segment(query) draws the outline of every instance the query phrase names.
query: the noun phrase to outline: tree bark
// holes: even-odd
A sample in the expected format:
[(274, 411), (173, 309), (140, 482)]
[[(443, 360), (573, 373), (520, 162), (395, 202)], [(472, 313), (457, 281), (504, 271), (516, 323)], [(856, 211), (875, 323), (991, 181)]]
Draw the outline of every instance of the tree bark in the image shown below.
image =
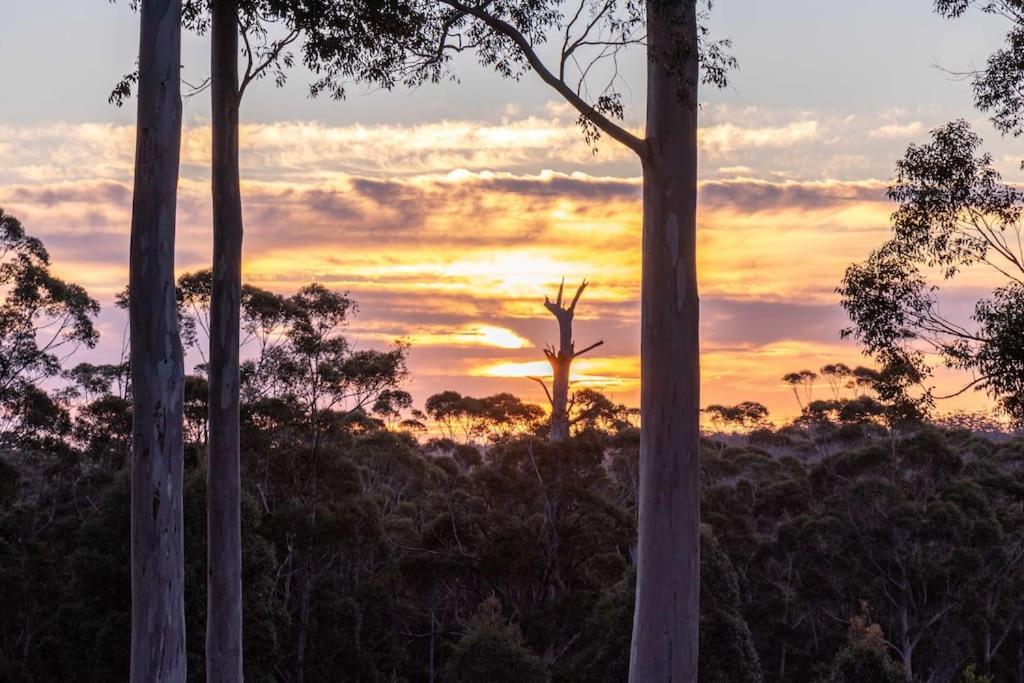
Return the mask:
[(569, 435), (568, 401), (569, 395), (570, 372), (572, 359), (571, 351), (567, 354), (560, 348), (558, 353), (550, 358), (553, 373), (552, 382), (552, 412), (550, 421), (549, 440), (554, 443), (567, 441)]
[(181, 40), (181, 0), (147, 0), (141, 5), (137, 129), (129, 278), (130, 355), (133, 407), (131, 543), (132, 604), (130, 662), (130, 680), (134, 683), (183, 682), (186, 677), (184, 595), (182, 479), (183, 473), (183, 353), (179, 335), (174, 278), (174, 252), (181, 127), (180, 66)]
[(243, 680), (242, 565), (240, 518), (239, 363), (242, 247), (243, 229), (240, 190), (239, 150), (238, 0), (215, 0), (211, 8), (212, 180), (213, 208), (213, 256), (209, 351), (209, 446), (207, 482), (208, 603), (206, 637), (206, 674), (210, 683), (237, 683)]
[(644, 185), (641, 316), (641, 438), (637, 584), (629, 679), (631, 683), (695, 683), (698, 670), (700, 505), (699, 458), (699, 306), (696, 272), (697, 126), (698, 55), (695, 0), (648, 0), (648, 59), (647, 138), (643, 164)]
[(915, 645), (910, 634), (910, 626), (908, 608), (903, 604), (900, 609), (901, 651), (900, 653), (903, 666), (906, 673), (909, 678), (913, 679), (913, 652)]

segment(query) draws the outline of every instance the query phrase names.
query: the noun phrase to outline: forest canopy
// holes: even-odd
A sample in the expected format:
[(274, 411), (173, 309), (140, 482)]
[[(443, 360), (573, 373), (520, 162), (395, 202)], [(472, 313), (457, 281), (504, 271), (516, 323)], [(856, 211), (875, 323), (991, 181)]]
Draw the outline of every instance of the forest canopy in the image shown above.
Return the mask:
[[(508, 394), (474, 397), (451, 390), (427, 398), (421, 412), (403, 389), (407, 345), (378, 351), (354, 348), (344, 331), (357, 306), (348, 296), (312, 284), (289, 296), (245, 287), (242, 428), (246, 676), (252, 680), (622, 681), (626, 674), (633, 609), (632, 582), (639, 446), (635, 413), (591, 389), (577, 391), (569, 440), (550, 442), (545, 411)], [(844, 681), (929, 679), (968, 668), (1008, 681), (1020, 665), (1020, 619), (1024, 605), (1024, 441), (953, 424), (893, 421), (873, 370), (832, 365), (787, 376), (804, 408), (800, 418), (779, 428), (756, 402), (707, 408), (714, 422), (702, 443), (702, 681), (814, 680)], [(40, 349), (11, 382), (0, 467), (0, 679), (117, 681), (127, 676), (123, 647), (129, 628), (127, 479), (132, 410), (125, 365), (94, 365)], [(206, 396), (204, 362), (185, 384), (186, 448), (185, 529), (189, 675), (200, 681), (203, 672)], [(16, 325), (47, 325), (23, 314), (26, 299), (50, 301), (48, 312), (74, 320), (68, 343), (92, 344), (97, 309), (83, 289), (46, 277), (44, 247), (7, 215), (8, 233), (48, 289), (10, 288), (3, 309)], [(209, 274), (201, 271), (177, 279), (183, 338), (198, 346), (208, 323)], [(826, 399), (800, 388), (817, 381)]]

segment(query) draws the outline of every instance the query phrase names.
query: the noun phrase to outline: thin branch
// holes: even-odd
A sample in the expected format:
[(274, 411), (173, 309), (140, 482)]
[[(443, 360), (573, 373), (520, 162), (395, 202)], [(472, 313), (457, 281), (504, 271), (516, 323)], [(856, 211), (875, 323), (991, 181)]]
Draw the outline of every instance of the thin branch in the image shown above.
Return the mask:
[(542, 378), (534, 376), (529, 376), (526, 378), (534, 381), (541, 385), (549, 402), (553, 405), (554, 401), (546, 383)]
[(570, 312), (574, 312), (576, 306), (582, 294), (588, 285), (587, 281), (583, 280), (581, 284), (577, 290), (573, 299), (568, 309)]
[(274, 42), (262, 62), (254, 67), (251, 56), (252, 54), (246, 31), (242, 32), (247, 52), (250, 57), (246, 72), (239, 89), (239, 99), (243, 95), (246, 88), (251, 82), (260, 78), (267, 68), (276, 63), (282, 51), (289, 45), (296, 41), (301, 33), (298, 29), (292, 28), (285, 37), (278, 41)]
[(440, 0), (446, 4), (481, 20), (493, 30), (507, 37), (518, 47), (527, 61), (540, 78), (562, 96), (570, 104), (605, 133), (631, 150), (642, 160), (647, 160), (648, 150), (646, 141), (631, 133), (602, 114), (585, 101), (564, 82), (551, 72), (539, 57), (528, 39), (517, 29), (507, 22), (492, 15), (478, 7), (469, 7), (456, 0)]
[(585, 348), (580, 351), (573, 353), (573, 358), (578, 357), (604, 344), (603, 340), (595, 343)]
[(944, 400), (957, 397), (967, 392), (967, 391), (980, 384), (991, 379), (991, 376), (984, 376), (974, 380), (956, 392), (945, 396), (936, 396), (935, 399), (940, 400)]

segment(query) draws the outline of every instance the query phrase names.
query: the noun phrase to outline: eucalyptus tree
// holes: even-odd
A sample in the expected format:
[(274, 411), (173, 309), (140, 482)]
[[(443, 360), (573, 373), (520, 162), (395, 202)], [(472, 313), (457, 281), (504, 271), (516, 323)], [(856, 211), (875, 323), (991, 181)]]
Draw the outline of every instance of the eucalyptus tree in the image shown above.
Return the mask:
[(984, 68), (973, 70), (960, 74), (971, 81), (976, 108), (990, 114), (993, 125), (1002, 133), (1018, 136), (1024, 133), (1024, 0), (934, 0), (935, 12), (949, 18), (958, 18), (973, 8), (983, 13), (1000, 17), (1011, 23), (1005, 38), (1005, 45), (992, 53), (986, 61)]
[(58, 278), (50, 271), (50, 256), (41, 241), (27, 233), (18, 219), (0, 209), (0, 446), (17, 439), (26, 416), (27, 398), (37, 393), (39, 382), (60, 374), (62, 360), (82, 346), (93, 347), (99, 338), (92, 320), (99, 311), (99, 304), (81, 287)]
[(239, 365), (242, 247), (243, 231), (239, 160), (239, 117), (240, 95), (238, 67), (239, 0), (211, 0), (212, 193), (213, 197), (213, 256), (209, 359), (209, 435), (207, 465), (207, 538), (208, 560), (206, 650), (206, 670), (208, 681), (242, 681), (243, 668), (241, 511), (240, 468), (240, 392)]
[[(239, 0), (210, 0), (212, 139), (213, 251), (209, 346), (209, 426), (207, 504), (208, 590), (206, 642), (207, 679), (213, 681), (241, 681), (243, 669), (241, 507), (240, 474), (240, 324), (242, 301), (242, 255), (243, 227), (239, 156), (239, 109), (246, 86), (272, 68), (277, 68), (279, 82), (283, 77), (280, 68), (291, 63), (285, 49), (299, 36), (299, 28), (288, 24), (283, 38), (268, 41), (266, 23), (288, 18), (263, 14), (269, 9), (263, 1), (247, 2), (243, 12)], [(241, 80), (239, 74), (239, 31), (244, 36), (246, 65)], [(263, 40), (257, 50), (249, 36)]]
[[(1024, 194), (1001, 179), (990, 155), (980, 152), (981, 141), (965, 121), (956, 121), (933, 131), (930, 143), (911, 146), (897, 166), (896, 178), (887, 194), (899, 205), (892, 218), (892, 237), (863, 263), (850, 266), (838, 291), (854, 325), (843, 333), (856, 339), (878, 360), (884, 371), (902, 380), (891, 382), (893, 397), (927, 406), (938, 396), (929, 379), (936, 365), (968, 373), (971, 379), (949, 397), (975, 389), (986, 391), (1014, 421), (1024, 421), (1024, 244), (1022, 217)], [(971, 270), (981, 270), (999, 283), (988, 296), (977, 301), (968, 321), (951, 315), (943, 304), (939, 282), (962, 281)]]
[[(212, 130), (213, 261), (208, 334), (210, 356), (204, 356), (209, 377), (208, 506), (208, 575), (207, 676), (213, 680), (242, 680), (242, 610), (240, 506), (240, 384), (239, 355), (242, 288), (241, 279), (243, 229), (239, 161), (239, 111), (243, 93), (250, 83), (273, 72), (278, 86), (285, 81), (285, 69), (293, 64), (288, 48), (302, 33), (290, 11), (294, 3), (287, 0), (186, 0), (177, 13), (186, 29), (211, 34), (211, 75), (188, 94), (211, 90)], [(109, 99), (120, 107), (138, 83), (141, 92), (141, 61), (139, 69), (120, 80)], [(238, 64), (240, 56), (245, 59), (245, 69), (240, 79)], [(272, 28), (285, 28), (281, 37), (271, 37)], [(132, 0), (131, 7), (138, 9), (141, 0)], [(244, 50), (239, 50), (239, 33), (244, 41)]]
[(141, 5), (138, 74), (138, 109), (129, 278), (130, 360), (133, 405), (131, 534), (132, 596), (130, 675), (133, 682), (183, 681), (186, 675), (184, 606), (183, 509), (183, 353), (179, 335), (174, 280), (174, 250), (181, 129), (181, 0), (147, 0)]
[[(404, 62), (404, 67), (375, 80), (387, 85), (400, 81), (438, 80), (446, 75), (454, 55), (470, 50), (502, 76), (516, 78), (531, 71), (577, 111), (583, 134), (592, 146), (605, 135), (635, 153), (644, 170), (641, 318), (641, 459), (637, 596), (631, 660), (630, 681), (697, 679), (699, 592), (699, 462), (700, 438), (699, 305), (696, 274), (696, 231), (698, 91), (701, 83), (722, 86), (735, 61), (727, 52), (727, 43), (711, 41), (697, 0), (580, 0), (563, 13), (560, 2), (501, 0), (400, 0), (382, 6), (372, 2), (368, 6), (401, 28), (407, 40), (373, 55), (381, 63)], [(646, 130), (641, 136), (623, 123), (625, 109), (619, 86), (617, 59), (629, 46), (643, 46), (647, 61)], [(315, 32), (307, 45), (307, 60), (322, 76), (313, 89), (341, 96), (353, 62), (337, 50), (347, 36), (327, 30)], [(588, 88), (587, 76), (604, 72), (611, 80), (593, 96)], [(556, 41), (552, 61), (541, 47), (552, 36)], [(331, 3), (337, 13), (347, 12), (352, 0)]]

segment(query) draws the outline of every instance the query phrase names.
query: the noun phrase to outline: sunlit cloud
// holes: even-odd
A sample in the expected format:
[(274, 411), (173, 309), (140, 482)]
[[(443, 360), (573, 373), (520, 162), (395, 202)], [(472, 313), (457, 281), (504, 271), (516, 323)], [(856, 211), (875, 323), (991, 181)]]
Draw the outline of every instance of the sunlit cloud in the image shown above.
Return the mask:
[(814, 119), (789, 123), (783, 126), (747, 127), (726, 123), (703, 127), (700, 131), (699, 138), (702, 148), (713, 156), (719, 156), (742, 150), (765, 148), (780, 148), (808, 142), (818, 139), (820, 134), (819, 122)]
[[(356, 124), (339, 126), (313, 121), (285, 121), (242, 124), (240, 134), (243, 178), (280, 181), (329, 182), (338, 175), (398, 177), (445, 173), (457, 169), (534, 174), (546, 168), (637, 174), (640, 165), (630, 151), (606, 140), (594, 153), (576, 124), (576, 114), (565, 107), (546, 107), (531, 115), (513, 112), (498, 122), (453, 119), (417, 124)], [(702, 174), (706, 177), (747, 177), (795, 179), (887, 177), (902, 146), (917, 140), (942, 120), (926, 121), (914, 112), (886, 111), (875, 118), (828, 115), (822, 113), (719, 105), (704, 107), (699, 137)], [(17, 160), (0, 168), (0, 184), (82, 179), (130, 179), (135, 141), (134, 126), (105, 123), (56, 123), (40, 125), (0, 125), (0, 142), (5, 159)], [(200, 120), (184, 127), (182, 146), (182, 172), (185, 178), (209, 178), (211, 133), (209, 126)]]
[(919, 121), (912, 121), (905, 123), (895, 123), (881, 126), (869, 133), (870, 137), (878, 139), (887, 139), (910, 140), (920, 136), (925, 128), (923, 123)]
[[(572, 364), (571, 385), (580, 388), (589, 386), (615, 390), (630, 390), (639, 386), (639, 360), (634, 356), (612, 357), (595, 357), (577, 358)], [(551, 373), (550, 364), (544, 360), (537, 361), (501, 362), (474, 367), (471, 371), (472, 375), (489, 377), (512, 378), (548, 377)]]
[[(417, 125), (328, 126), (313, 122), (250, 123), (242, 128), (246, 281), (285, 294), (313, 281), (352, 294), (362, 309), (349, 331), (358, 344), (383, 347), (403, 338), (412, 344), (412, 388), (418, 400), (448, 387), (479, 394), (508, 390), (543, 404), (543, 392), (528, 376), (549, 377), (551, 368), (535, 348), (558, 338), (554, 322), (542, 304), (564, 278), (571, 287), (585, 278), (592, 283), (576, 314), (576, 338), (584, 343), (604, 339), (601, 353), (574, 362), (574, 384), (598, 387), (630, 405), (638, 404), (641, 184), (635, 160), (611, 144), (594, 157), (566, 111), (555, 108), (534, 116), (511, 115), (500, 123), (449, 121)], [(845, 318), (834, 291), (849, 263), (863, 259), (888, 236), (892, 205), (884, 198), (888, 168), (907, 139), (922, 136), (929, 125), (911, 111), (886, 113), (883, 123), (813, 113), (702, 109), (699, 247), (705, 404), (760, 400), (778, 417), (796, 413), (795, 401), (780, 379), (785, 372), (831, 362), (863, 363), (854, 344), (837, 339)], [(82, 284), (107, 305), (126, 282), (134, 131), (129, 126), (55, 124), (44, 126), (0, 126), (0, 144), (9, 163), (0, 168), (0, 206), (22, 219), (29, 231), (45, 240), (59, 275)], [(185, 131), (179, 199), (177, 257), (179, 272), (208, 266), (210, 257), (209, 128), (196, 124)], [(963, 280), (972, 291), (953, 290), (967, 301), (992, 281), (980, 271)], [(119, 353), (123, 322), (104, 312), (113, 352)]]
[(405, 335), (404, 339), (416, 347), (427, 346), (441, 346), (457, 348), (478, 347), (487, 347), (501, 349), (519, 349), (531, 347), (531, 342), (507, 327), (468, 323), (451, 330), (446, 330), (442, 327), (425, 328), (421, 327)]

